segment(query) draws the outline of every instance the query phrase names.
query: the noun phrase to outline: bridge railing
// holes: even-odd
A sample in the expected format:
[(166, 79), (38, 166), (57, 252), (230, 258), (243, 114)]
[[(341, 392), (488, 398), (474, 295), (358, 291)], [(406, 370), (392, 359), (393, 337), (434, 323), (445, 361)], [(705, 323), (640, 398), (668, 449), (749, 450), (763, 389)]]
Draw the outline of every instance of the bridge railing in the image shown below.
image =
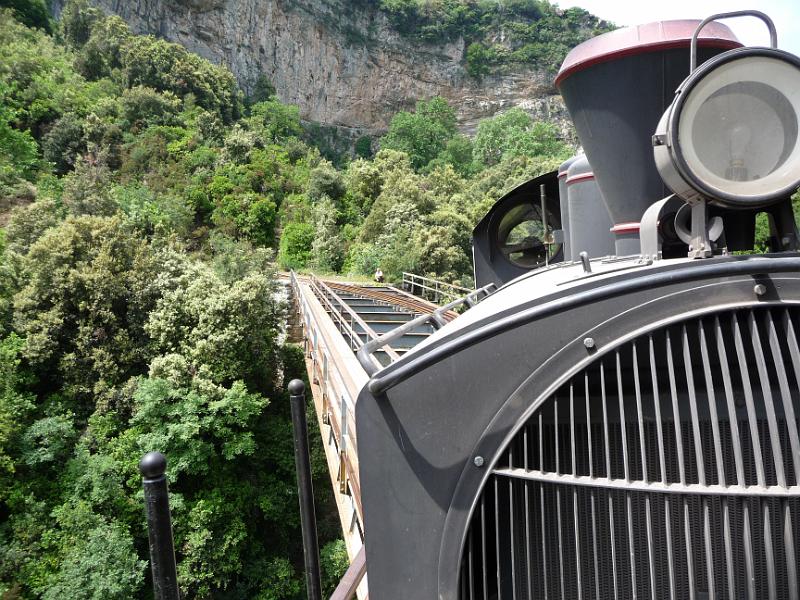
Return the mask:
[(475, 290), (451, 284), (427, 277), (406, 272), (403, 272), (403, 276), (402, 285), (405, 290), (415, 295), (420, 296), (438, 304), (438, 303), (457, 300), (465, 295), (473, 293)]

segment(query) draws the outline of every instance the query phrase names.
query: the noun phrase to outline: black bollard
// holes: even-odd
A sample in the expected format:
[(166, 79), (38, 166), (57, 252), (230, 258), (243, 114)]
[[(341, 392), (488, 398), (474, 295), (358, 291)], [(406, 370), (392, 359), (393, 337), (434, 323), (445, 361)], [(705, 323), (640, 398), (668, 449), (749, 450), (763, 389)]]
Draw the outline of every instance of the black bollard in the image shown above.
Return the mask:
[(296, 379), (289, 383), (288, 388), (290, 395), (291, 410), (294, 435), (294, 444), (301, 517), (301, 524), (306, 574), (307, 594), (308, 600), (322, 600), (320, 577), (320, 568), (317, 531), (309, 454), (305, 399), (305, 385), (302, 380)]
[(165, 474), (167, 463), (165, 456), (159, 452), (148, 452), (140, 461), (139, 468), (143, 478), (143, 483), (148, 530), (151, 568), (155, 600), (180, 600), (177, 579), (176, 566), (172, 530), (168, 499), (167, 479)]

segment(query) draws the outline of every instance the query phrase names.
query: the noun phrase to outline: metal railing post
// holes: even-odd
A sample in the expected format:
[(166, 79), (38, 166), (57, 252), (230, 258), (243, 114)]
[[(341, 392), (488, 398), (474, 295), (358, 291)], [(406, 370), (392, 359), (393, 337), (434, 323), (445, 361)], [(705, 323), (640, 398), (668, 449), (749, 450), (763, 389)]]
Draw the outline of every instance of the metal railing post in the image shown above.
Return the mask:
[(167, 463), (165, 456), (159, 452), (147, 452), (138, 464), (142, 476), (148, 529), (150, 560), (155, 600), (179, 600), (180, 596), (177, 582), (176, 565), (170, 513), (169, 509), (167, 479), (165, 474)]
[(302, 380), (296, 379), (289, 382), (288, 389), (290, 394), (291, 412), (294, 435), (294, 445), (300, 506), (302, 534), (306, 575), (307, 596), (309, 600), (322, 600), (320, 577), (320, 565), (316, 522), (311, 471), (309, 453), (305, 398), (305, 385)]

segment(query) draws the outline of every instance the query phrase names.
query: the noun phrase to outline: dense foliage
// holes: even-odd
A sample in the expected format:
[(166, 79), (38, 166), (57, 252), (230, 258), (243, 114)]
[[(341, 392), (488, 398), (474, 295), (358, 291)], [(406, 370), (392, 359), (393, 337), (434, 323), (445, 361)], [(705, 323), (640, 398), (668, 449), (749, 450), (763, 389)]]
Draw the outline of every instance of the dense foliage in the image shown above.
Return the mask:
[[(285, 197), (305, 189), (311, 171), (324, 161), (301, 141), (297, 109), (266, 98), (246, 104), (230, 73), (160, 39), (132, 35), (124, 23), (76, 1), (68, 5), (55, 29), (33, 4), (15, 3), (0, 12), (0, 196), (7, 221), (0, 247), (0, 555), (0, 595), (4, 598), (147, 598), (150, 584), (138, 457), (154, 448), (167, 453), (181, 588), (186, 598), (300, 599), (303, 593), (292, 445), (285, 382), (305, 372), (301, 354), (277, 341), (285, 312), (272, 267), (278, 211)], [(326, 547), (326, 582), (341, 573), (344, 548), (334, 542)], [(321, 501), (324, 541), (336, 533)], [(324, 501), (327, 473), (317, 455), (316, 468)]]
[(369, 276), (379, 267), (390, 280), (398, 280), (406, 270), (469, 285), (471, 278), (471, 230), (496, 199), (523, 181), (554, 169), (571, 151), (559, 138), (553, 125), (533, 122), (521, 109), (513, 109), (480, 123), (474, 140), (457, 133), (455, 112), (441, 97), (418, 102), (414, 112), (400, 112), (393, 117), (386, 135), (379, 140), (380, 150), (373, 159), (356, 158), (339, 172), (326, 162), (311, 169), (305, 191), (287, 197), (281, 207), (283, 228), (278, 260), (284, 267)]
[[(469, 284), (471, 228), (498, 196), (529, 177), (553, 169), (569, 151), (552, 128), (514, 110), (480, 124), (474, 140), (458, 133), (453, 109), (440, 97), (419, 102), (414, 111), (397, 113), (382, 140), (359, 140), (357, 157), (335, 166), (310, 144), (296, 107), (280, 104), (266, 79), (245, 99), (229, 71), (155, 37), (133, 35), (122, 20), (73, 0), (55, 24), (34, 4), (6, 1), (0, 15), (0, 212), (7, 223), (0, 238), (0, 578), (3, 598), (138, 598), (151, 594), (138, 458), (153, 448), (168, 454), (180, 586), (186, 598), (302, 598), (302, 561), (286, 381), (305, 372), (299, 349), (278, 342), (286, 307), (279, 299), (274, 266), (365, 276), (380, 266), (391, 280), (405, 269)], [(330, 591), (346, 565), (346, 552), (337, 537), (336, 516), (325, 511), (331, 493), (319, 447), (315, 449), (325, 587)]]
[(465, 58), (468, 72), (477, 77), (508, 67), (524, 65), (552, 71), (558, 67), (569, 50), (582, 41), (613, 28), (611, 24), (598, 19), (583, 9), (576, 7), (562, 9), (546, 0), (374, 0), (381, 10), (385, 12), (395, 27), (403, 34), (422, 41), (440, 43), (462, 37), (466, 44)]

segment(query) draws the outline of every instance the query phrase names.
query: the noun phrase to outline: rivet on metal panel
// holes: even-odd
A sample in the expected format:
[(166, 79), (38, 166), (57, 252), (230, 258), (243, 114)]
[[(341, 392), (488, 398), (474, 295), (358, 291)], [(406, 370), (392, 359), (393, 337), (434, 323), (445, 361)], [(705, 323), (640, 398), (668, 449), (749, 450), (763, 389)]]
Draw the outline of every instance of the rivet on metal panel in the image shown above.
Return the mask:
[(484, 466), (484, 458), (481, 456), (476, 456), (473, 461), (474, 465), (479, 468)]
[(595, 342), (594, 338), (590, 337), (586, 337), (583, 341), (584, 346), (588, 349), (591, 349), (595, 347)]
[(765, 285), (760, 283), (755, 285), (753, 290), (755, 294), (759, 296), (762, 296), (766, 293), (767, 289)]

